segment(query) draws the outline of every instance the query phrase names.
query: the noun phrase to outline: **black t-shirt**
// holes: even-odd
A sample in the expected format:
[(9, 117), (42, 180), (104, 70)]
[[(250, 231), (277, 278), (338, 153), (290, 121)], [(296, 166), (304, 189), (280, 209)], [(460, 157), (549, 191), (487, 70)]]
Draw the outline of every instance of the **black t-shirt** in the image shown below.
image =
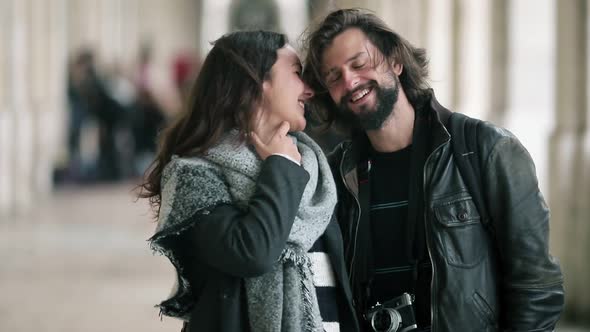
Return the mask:
[(370, 210), (374, 271), (369, 294), (369, 304), (381, 303), (407, 292), (416, 296), (415, 309), (419, 327), (430, 326), (430, 285), (432, 273), (430, 258), (424, 257), (418, 264), (418, 279), (414, 279), (414, 271), (415, 265), (409, 257), (407, 250), (407, 236), (410, 171), (410, 163), (412, 151), (412, 146), (395, 152), (385, 153), (371, 152), (370, 189), (371, 196)]

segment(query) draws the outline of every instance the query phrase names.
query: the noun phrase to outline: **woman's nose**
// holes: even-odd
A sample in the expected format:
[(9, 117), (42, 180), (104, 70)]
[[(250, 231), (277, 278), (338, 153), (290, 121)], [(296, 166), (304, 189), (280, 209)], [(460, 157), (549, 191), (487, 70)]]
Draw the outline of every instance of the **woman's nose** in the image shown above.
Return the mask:
[(304, 84), (303, 98), (304, 97), (306, 101), (314, 96), (314, 93), (312, 89), (306, 84)]

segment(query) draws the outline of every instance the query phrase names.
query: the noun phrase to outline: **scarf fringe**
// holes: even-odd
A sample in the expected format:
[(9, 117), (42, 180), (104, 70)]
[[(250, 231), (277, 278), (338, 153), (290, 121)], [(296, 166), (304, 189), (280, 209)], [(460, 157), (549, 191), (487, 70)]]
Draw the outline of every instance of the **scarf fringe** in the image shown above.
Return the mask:
[[(176, 317), (184, 320), (188, 320), (190, 307), (187, 303), (192, 296), (192, 288), (188, 279), (185, 275), (185, 269), (179, 261), (173, 251), (162, 245), (160, 241), (172, 236), (178, 236), (194, 225), (196, 221), (195, 218), (190, 218), (175, 227), (163, 230), (157, 233), (149, 239), (147, 241), (151, 250), (153, 255), (158, 255), (167, 257), (176, 270), (177, 277), (172, 289), (171, 294), (168, 299), (163, 301), (154, 307), (159, 308), (159, 315), (161, 321), (163, 316)], [(219, 205), (218, 203), (211, 206), (205, 207), (197, 210), (193, 215), (202, 214), (207, 214)]]
[(314, 311), (315, 303), (312, 291), (315, 292), (315, 288), (313, 285), (313, 273), (311, 260), (306, 253), (301, 253), (294, 248), (287, 246), (283, 251), (279, 259), (280, 263), (293, 263), (296, 267), (301, 278), (301, 287), (303, 296), (304, 326), (305, 331), (315, 331), (319, 328), (315, 324), (320, 317), (315, 317)]

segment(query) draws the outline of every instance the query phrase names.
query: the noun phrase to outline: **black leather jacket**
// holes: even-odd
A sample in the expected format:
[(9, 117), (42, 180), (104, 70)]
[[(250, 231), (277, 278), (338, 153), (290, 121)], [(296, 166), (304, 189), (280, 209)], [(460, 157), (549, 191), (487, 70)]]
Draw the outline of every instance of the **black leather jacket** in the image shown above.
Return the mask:
[[(426, 160), (423, 171), (424, 217), (428, 253), (432, 263), (431, 302), (432, 332), (463, 331), (552, 331), (563, 309), (564, 300), (563, 279), (559, 265), (548, 251), (549, 211), (538, 186), (534, 165), (528, 152), (510, 132), (487, 123), (480, 130), (478, 158), (481, 162), (484, 185), (482, 189), (490, 215), (492, 231), (482, 225), (478, 212), (453, 159), (451, 137), (445, 126), (451, 112), (445, 109), (432, 97), (426, 108), (432, 120), (431, 132), (433, 145)], [(354, 252), (359, 212), (357, 166), (360, 150), (358, 142), (344, 141), (330, 156), (339, 192), (338, 218), (344, 237), (346, 252)], [(347, 256), (349, 268), (353, 258)]]

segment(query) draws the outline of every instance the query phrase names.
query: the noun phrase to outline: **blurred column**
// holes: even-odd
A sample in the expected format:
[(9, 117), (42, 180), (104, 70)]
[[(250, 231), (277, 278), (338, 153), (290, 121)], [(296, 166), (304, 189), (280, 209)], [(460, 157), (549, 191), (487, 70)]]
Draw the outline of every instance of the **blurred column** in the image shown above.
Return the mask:
[[(28, 67), (27, 88), (30, 94), (31, 126), (32, 130), (31, 141), (33, 152), (29, 162), (32, 166), (30, 177), (35, 194), (42, 177), (45, 181), (46, 176), (51, 174), (51, 165), (47, 165), (51, 157), (52, 148), (50, 135), (55, 129), (55, 115), (50, 102), (50, 80), (49, 76), (50, 70), (49, 61), (50, 55), (48, 51), (52, 42), (49, 37), (50, 17), (48, 13), (50, 5), (47, 1), (32, 3), (29, 9), (31, 14), (30, 25), (30, 46), (28, 52), (30, 59)], [(49, 174), (41, 174), (42, 171)], [(43, 189), (47, 192), (48, 188)]]
[(455, 110), (477, 118), (485, 118), (489, 115), (490, 103), (491, 41), (490, 42), (491, 0), (457, 0), (456, 13), (456, 19), (459, 25), (456, 38), (458, 38), (458, 65), (457, 69), (458, 81)]
[(229, 31), (229, 10), (232, 0), (202, 0), (201, 30), (200, 47), (201, 56), (204, 58), (211, 48), (210, 43)]
[(31, 118), (31, 142), (32, 154), (30, 158), (27, 162), (31, 164), (31, 173), (29, 177), (31, 181), (31, 186), (33, 190), (32, 195), (37, 193), (39, 180), (42, 175), (36, 171), (46, 168), (46, 161), (51, 158), (48, 154), (53, 149), (49, 145), (52, 140), (42, 138), (49, 138), (47, 135), (55, 129), (55, 125), (53, 117), (49, 116), (53, 111), (50, 104), (49, 91), (50, 82), (49, 75), (50, 70), (49, 61), (50, 55), (48, 51), (51, 43), (49, 30), (50, 18), (48, 11), (50, 5), (48, 1), (39, 1), (30, 4), (30, 8), (26, 8), (31, 15), (29, 24), (30, 34), (30, 45), (28, 50), (29, 60), (27, 82), (27, 88), (30, 94), (30, 99), (29, 103)]
[(491, 44), (490, 49), (491, 53), (490, 74), (490, 111), (488, 115), (489, 120), (497, 124), (502, 125), (505, 119), (505, 115), (507, 111), (510, 85), (508, 77), (509, 69), (508, 63), (509, 47), (509, 36), (508, 32), (511, 27), (509, 12), (508, 0), (494, 0), (491, 4), (491, 21), (490, 38)]
[(36, 114), (35, 129), (35, 136), (34, 175), (33, 180), (36, 193), (43, 197), (51, 193), (53, 186), (53, 171), (60, 158), (64, 158), (65, 153), (67, 126), (66, 84), (67, 40), (67, 0), (51, 0), (42, 2), (35, 2), (33, 27), (35, 38), (32, 51), (33, 61), (31, 80), (33, 82), (38, 81), (33, 90), (33, 108)]
[(121, 24), (120, 28), (117, 32), (120, 36), (120, 40), (121, 52), (119, 60), (124, 66), (131, 66), (137, 58), (139, 45), (141, 39), (140, 32), (140, 7), (146, 4), (139, 0), (121, 0), (118, 6), (119, 6)]
[(38, 2), (32, 0), (0, 1), (0, 16), (4, 26), (0, 33), (0, 43), (7, 46), (0, 51), (0, 215), (10, 215), (26, 213), (37, 202), (51, 191), (53, 167), (59, 142), (59, 136), (63, 129), (63, 109), (62, 96), (64, 92), (64, 16), (59, 14), (64, 12), (64, 0), (55, 0)]
[(33, 187), (32, 178), (33, 174), (34, 132), (34, 113), (32, 112), (31, 93), (31, 46), (33, 41), (31, 28), (32, 24), (32, 0), (13, 0), (12, 16), (9, 24), (12, 28), (8, 42), (11, 58), (9, 70), (10, 83), (12, 87), (10, 99), (10, 106), (14, 115), (13, 152), (12, 157), (14, 164), (13, 182), (14, 186), (14, 212), (19, 213), (27, 211), (32, 204)]
[(68, 48), (71, 53), (75, 52), (79, 47), (83, 46), (87, 47), (90, 46), (94, 48), (98, 47), (99, 43), (99, 32), (100, 28), (99, 19), (99, 2), (95, 1), (67, 0), (67, 12), (68, 42)]
[(455, 56), (457, 52), (457, 40), (454, 36), (454, 22), (458, 21), (455, 17), (455, 13), (454, 8), (456, 0), (430, 0), (428, 4), (427, 19), (429, 23), (427, 25), (427, 36), (425, 45), (430, 59), (430, 73), (431, 85), (435, 92), (437, 98), (442, 105), (454, 110), (455, 106), (453, 98), (453, 89), (456, 78)]
[(133, 22), (133, 16), (127, 15), (128, 13), (123, 12), (123, 2), (120, 0), (102, 0), (97, 2), (98, 7), (96, 12), (91, 12), (87, 14), (99, 17), (98, 27), (98, 47), (101, 51), (101, 56), (105, 59), (109, 59), (105, 65), (110, 67), (113, 62), (122, 60), (123, 53), (129, 41), (125, 40), (122, 32), (126, 29), (125, 25), (126, 17), (130, 17)]
[[(584, 122), (582, 148), (583, 163), (579, 168), (579, 179), (581, 179), (581, 185), (576, 196), (576, 203), (581, 215), (579, 217), (577, 221), (577, 233), (580, 237), (581, 251), (578, 253), (580, 258), (578, 262), (582, 270), (579, 280), (579, 288), (581, 292), (587, 291), (588, 286), (587, 281), (590, 280), (590, 264), (587, 257), (584, 253), (590, 253), (590, 221), (590, 206), (588, 202), (590, 198), (590, 101), (590, 16), (590, 6), (588, 1), (582, 3), (581, 7), (585, 7), (586, 13), (583, 30), (585, 30), (585, 54), (584, 52), (586, 77), (584, 81), (586, 100), (585, 108), (581, 109)], [(577, 316), (585, 320), (586, 325), (590, 325), (590, 296), (579, 296)], [(584, 13), (584, 8), (581, 8), (580, 12)]]
[[(140, 8), (139, 13), (139, 28), (138, 32), (140, 41), (152, 40), (155, 53), (156, 61), (169, 61), (173, 54), (180, 50), (188, 50), (195, 51), (199, 49), (201, 41), (206, 44), (214, 40), (227, 31), (227, 10), (230, 0), (213, 1), (177, 0), (166, 1), (154, 0), (136, 0)], [(203, 38), (204, 29), (208, 29), (205, 34), (212, 30), (217, 31), (210, 36)], [(207, 5), (208, 11), (201, 11)], [(220, 33), (217, 37), (216, 33)]]
[(299, 45), (299, 38), (307, 26), (309, 20), (308, 9), (306, 1), (276, 0), (279, 11), (279, 24), (282, 32), (286, 34), (288, 37), (290, 44), (296, 47), (296, 49), (301, 49), (301, 45)]
[(411, 1), (403, 0), (337, 0), (333, 1), (336, 7), (343, 8), (359, 7), (369, 9), (386, 22), (388, 26), (401, 35), (415, 46), (425, 47), (426, 39), (426, 35), (428, 27), (428, 23), (426, 19), (429, 0), (415, 0)]
[[(585, 40), (585, 51), (584, 55), (585, 61), (585, 69), (586, 77), (584, 81), (586, 100), (585, 107), (581, 109), (584, 126), (582, 135), (583, 139), (582, 157), (583, 161), (579, 168), (579, 177), (581, 184), (576, 196), (576, 204), (580, 214), (577, 220), (577, 232), (580, 242), (577, 242), (581, 245), (578, 263), (581, 268), (579, 282), (578, 286), (582, 294), (588, 294), (587, 289), (588, 285), (587, 281), (590, 280), (590, 263), (588, 263), (588, 257), (584, 253), (590, 253), (590, 221), (590, 206), (588, 202), (590, 198), (590, 97), (590, 10), (590, 6), (588, 1), (582, 2), (581, 7), (585, 7), (586, 14), (584, 22)], [(590, 297), (579, 295), (577, 304), (579, 309), (576, 313), (577, 317), (582, 317), (587, 325), (590, 325)], [(580, 12), (584, 13), (584, 8), (581, 8)]]
[[(13, 93), (13, 88), (11, 80), (11, 67), (13, 58), (11, 47), (2, 47), (0, 50), (0, 217), (5, 217), (9, 215), (13, 212), (14, 204), (14, 164), (13, 160), (14, 132), (14, 110), (11, 104)], [(3, 22), (3, 27), (0, 31), (0, 45), (10, 46), (12, 41), (13, 21), (13, 1), (0, 1), (0, 22)], [(1, 218), (3, 221), (7, 218)]]
[(334, 0), (307, 0), (308, 13), (310, 22), (315, 23), (322, 19), (330, 12), (337, 8)]
[[(550, 136), (553, 107), (555, 94), (554, 65), (555, 35), (553, 27), (555, 23), (554, 12), (554, 0), (516, 0), (508, 2), (507, 18), (503, 24), (501, 17), (498, 25), (506, 24), (509, 38), (507, 58), (508, 72), (507, 81), (492, 81), (492, 96), (491, 105), (499, 108), (491, 114), (490, 118), (512, 131), (520, 140), (530, 153), (535, 163), (541, 191), (548, 196), (548, 159), (547, 142)], [(506, 70), (494, 65), (493, 72)], [(504, 75), (500, 72), (494, 74), (498, 80)], [(496, 65), (501, 66), (502, 61)]]
[(430, 25), (427, 14), (428, 12), (429, 1), (425, 0), (415, 0), (411, 1), (403, 0), (382, 0), (377, 2), (373, 5), (376, 13), (381, 18), (394, 30), (407, 40), (413, 45), (419, 47), (425, 47), (427, 40), (426, 35)]
[(588, 48), (588, 5), (586, 0), (556, 1), (557, 11), (557, 22), (556, 90), (554, 128), (550, 143), (550, 164), (551, 176), (550, 185), (551, 193), (550, 200), (553, 211), (552, 236), (552, 247), (561, 261), (565, 277), (567, 294), (566, 299), (567, 316), (573, 320), (588, 320), (590, 316), (590, 300), (587, 289), (590, 276), (588, 269), (588, 257), (590, 237), (588, 196), (589, 192), (590, 141), (588, 137)]

